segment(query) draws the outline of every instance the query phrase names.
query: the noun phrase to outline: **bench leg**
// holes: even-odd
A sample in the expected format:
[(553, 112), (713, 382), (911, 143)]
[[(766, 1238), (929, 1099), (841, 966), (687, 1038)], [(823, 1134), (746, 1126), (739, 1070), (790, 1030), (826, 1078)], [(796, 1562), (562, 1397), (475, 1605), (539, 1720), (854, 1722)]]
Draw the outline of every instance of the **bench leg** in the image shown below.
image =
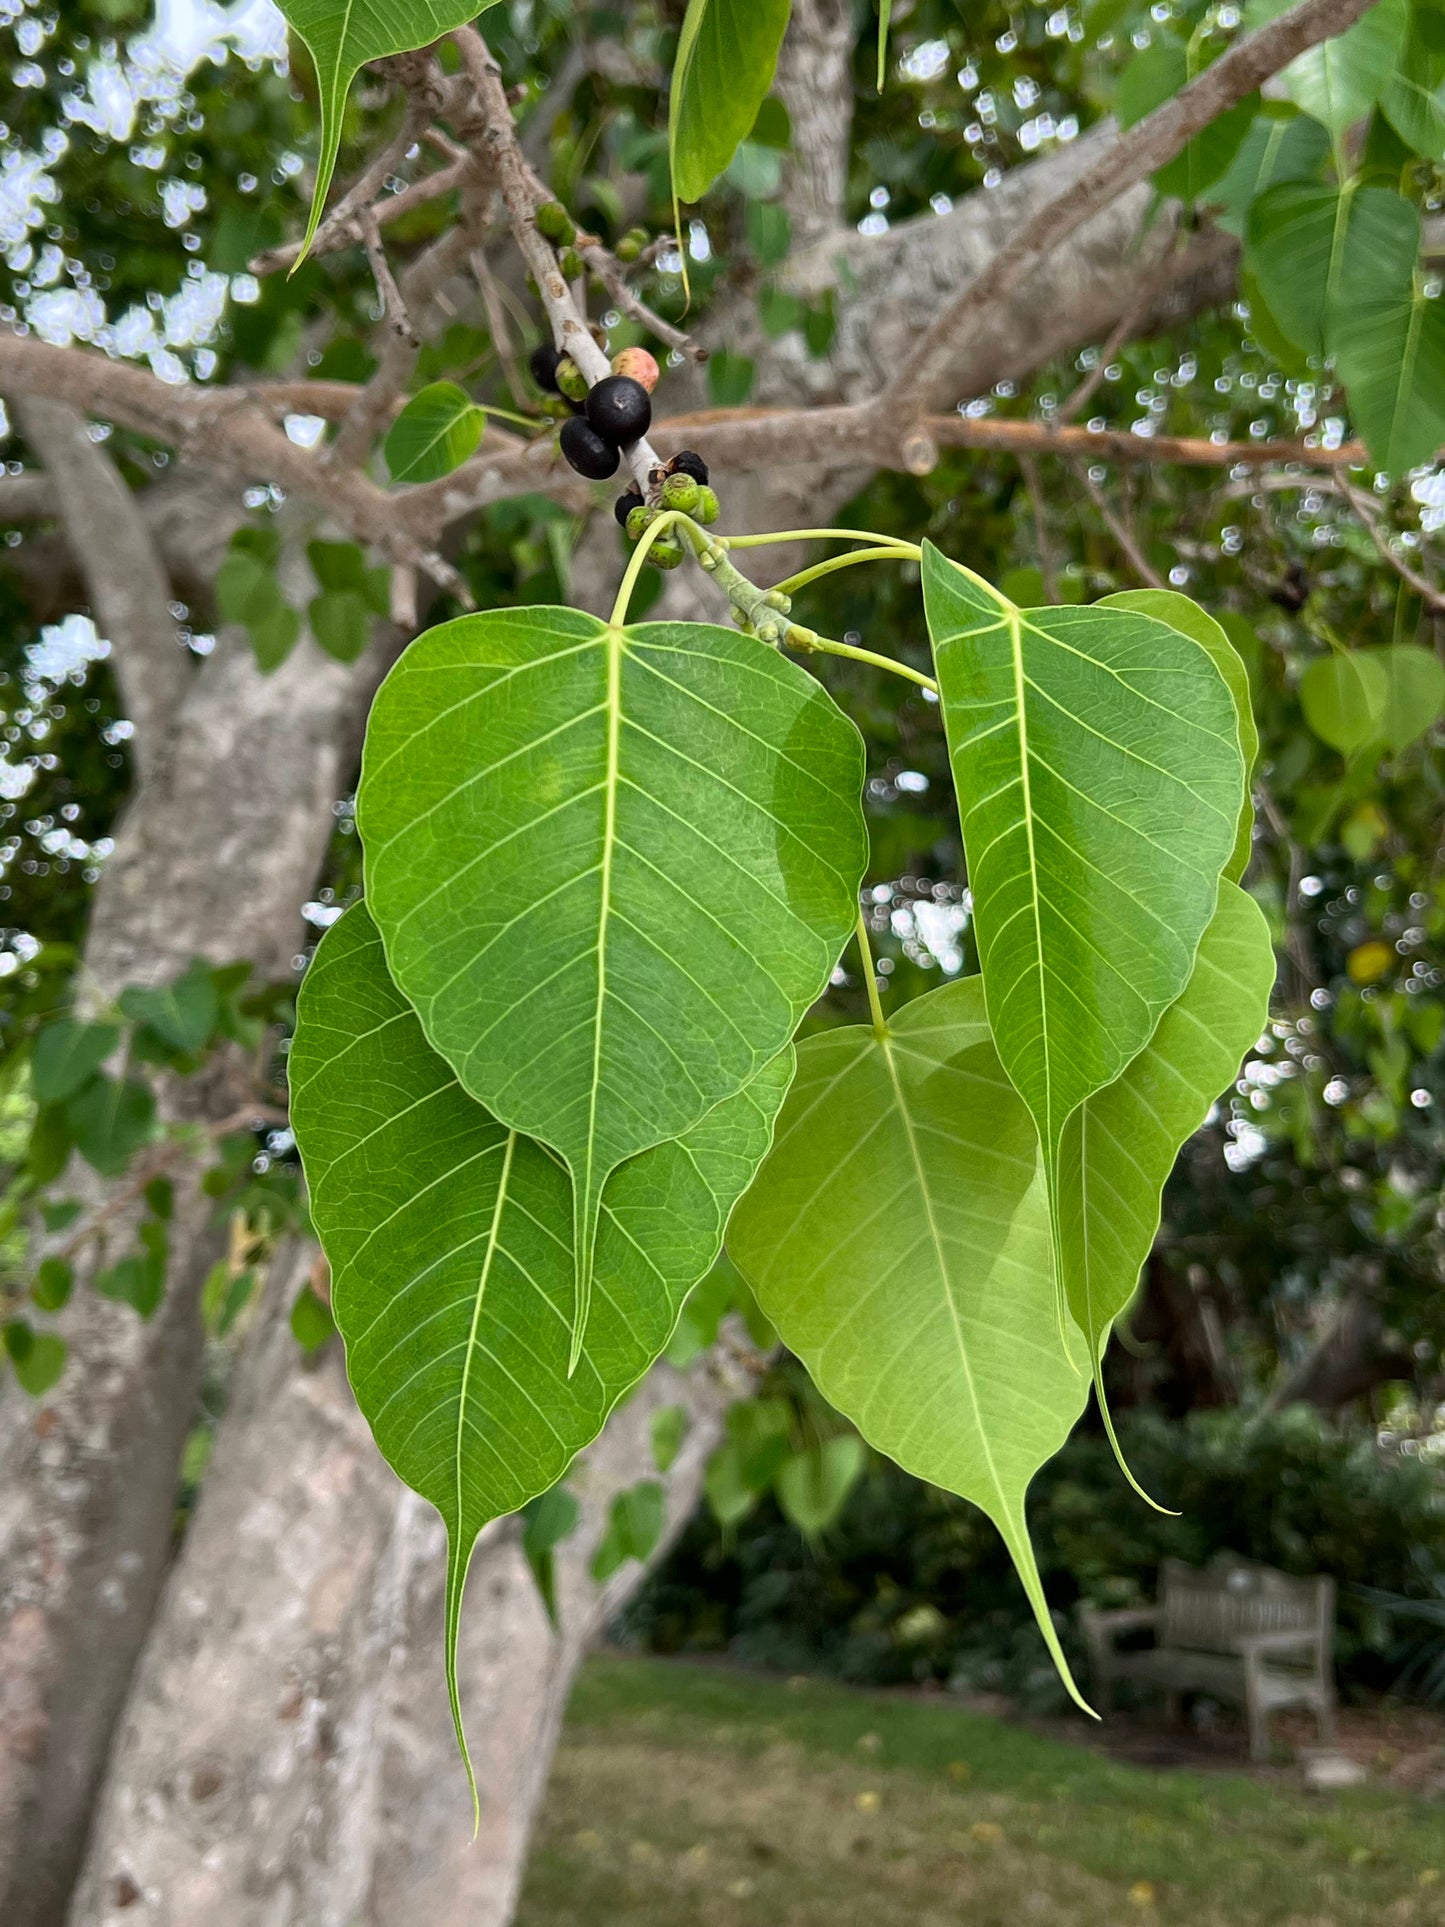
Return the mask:
[(1269, 1756), (1268, 1716), (1251, 1694), (1247, 1700), (1247, 1717), (1250, 1760), (1255, 1763), (1265, 1763)]
[(1322, 1696), (1316, 1705), (1316, 1709), (1318, 1736), (1322, 1744), (1332, 1744), (1336, 1736), (1335, 1705), (1332, 1696)]
[(1167, 1723), (1178, 1726), (1183, 1720), (1183, 1694), (1177, 1690), (1167, 1690), (1164, 1696), (1164, 1708)]

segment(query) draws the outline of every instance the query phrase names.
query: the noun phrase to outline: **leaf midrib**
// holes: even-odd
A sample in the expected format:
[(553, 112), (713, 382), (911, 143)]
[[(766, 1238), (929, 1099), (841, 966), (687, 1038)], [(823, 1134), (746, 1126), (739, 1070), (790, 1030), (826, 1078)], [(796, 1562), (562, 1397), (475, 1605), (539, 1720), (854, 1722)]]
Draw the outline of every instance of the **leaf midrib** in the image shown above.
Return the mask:
[(893, 1089), (895, 1105), (902, 1122), (938, 1268), (938, 1273), (954, 1334), (976, 1431), (989, 1477), (1003, 1514), (1010, 1516), (1010, 1503), (1004, 1492), (983, 1417), (967, 1347), (949, 1283), (949, 1270), (941, 1231), (937, 1222), (930, 1186), (893, 1054), (891, 1037), (885, 1033), (878, 1041)]

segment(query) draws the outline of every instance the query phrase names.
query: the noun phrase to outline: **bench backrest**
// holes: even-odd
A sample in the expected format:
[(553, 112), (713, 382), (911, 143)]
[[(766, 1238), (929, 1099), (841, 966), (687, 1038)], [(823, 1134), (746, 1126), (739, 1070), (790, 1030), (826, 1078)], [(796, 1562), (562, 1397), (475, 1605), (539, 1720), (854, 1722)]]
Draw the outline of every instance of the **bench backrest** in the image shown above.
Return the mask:
[(1242, 1636), (1279, 1632), (1308, 1632), (1326, 1638), (1332, 1606), (1333, 1583), (1327, 1578), (1297, 1579), (1261, 1566), (1217, 1564), (1202, 1570), (1168, 1559), (1161, 1564), (1159, 1641), (1162, 1646), (1209, 1652), (1231, 1653)]

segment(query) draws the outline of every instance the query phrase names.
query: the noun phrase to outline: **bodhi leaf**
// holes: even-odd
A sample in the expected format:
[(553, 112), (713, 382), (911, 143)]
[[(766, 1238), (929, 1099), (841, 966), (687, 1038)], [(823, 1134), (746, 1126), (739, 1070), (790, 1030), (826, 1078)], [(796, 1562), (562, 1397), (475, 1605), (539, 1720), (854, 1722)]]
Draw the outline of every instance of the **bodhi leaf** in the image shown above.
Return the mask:
[(1310, 664), (1301, 678), (1299, 690), (1302, 709), (1309, 728), (1322, 741), (1346, 756), (1380, 738), (1388, 699), (1388, 680), (1378, 651), (1333, 653)]
[(431, 384), (409, 399), (385, 437), (384, 454), (393, 483), (423, 483), (437, 480), (453, 472), (474, 454), (482, 439), (487, 416), (456, 383), (444, 381)]
[(304, 258), (318, 226), (338, 154), (345, 101), (355, 74), (368, 62), (422, 48), (477, 17), (495, 0), (276, 0), (282, 14), (310, 52), (316, 72), (321, 120), (321, 143), (312, 206), (297, 267)]
[(1445, 667), (1428, 648), (1398, 643), (1370, 653), (1372, 658), (1378, 660), (1386, 673), (1387, 691), (1379, 731), (1380, 739), (1394, 753), (1404, 749), (1431, 728), (1445, 712)]
[(669, 137), (674, 188), (681, 201), (698, 201), (728, 166), (740, 142), (748, 135), (772, 83), (792, 0), (690, 0), (678, 44), (671, 89)]
[(1122, 592), (1100, 599), (1099, 607), (1133, 608), (1155, 617), (1200, 643), (1208, 652), (1226, 682), (1234, 704), (1239, 743), (1246, 780), (1234, 849), (1223, 873), (1225, 880), (1236, 882), (1244, 875), (1252, 853), (1254, 810), (1248, 781), (1258, 756), (1259, 740), (1253, 713), (1248, 672), (1243, 659), (1219, 623), (1187, 597), (1174, 591), (1144, 589)]
[(809, 674), (754, 639), (707, 625), (658, 624), (619, 629), (581, 612), (552, 607), (463, 617), (418, 639), (382, 685), (370, 718), (358, 804), (368, 898), (394, 977), (467, 1090), (505, 1123), (559, 1151), (574, 1177), (577, 1275), (573, 1347), (582, 1343), (597, 1206), (608, 1173), (631, 1156), (688, 1129), (775, 1058), (826, 983), (853, 925), (867, 846), (860, 805), (864, 753), (858, 733)]
[(1252, 203), (1270, 188), (1286, 182), (1316, 181), (1329, 150), (1328, 134), (1316, 121), (1283, 103), (1269, 102), (1258, 113), (1230, 167), (1205, 198), (1216, 209), (1215, 224), (1242, 239)]
[[(1400, 59), (1409, 20), (1409, 0), (1377, 0), (1350, 29), (1308, 49), (1286, 66), (1279, 79), (1288, 97), (1327, 128), (1337, 141), (1369, 113), (1388, 85)], [(1246, 11), (1246, 25), (1251, 32), (1288, 10), (1292, 0), (1252, 0)]]
[(1356, 283), (1380, 299), (1407, 296), (1420, 237), (1419, 218), (1412, 206), (1391, 189), (1350, 186), (1344, 190), (1295, 182), (1269, 189), (1251, 208), (1248, 220), (1249, 266), (1271, 315), (1293, 343), (1310, 354), (1321, 354), (1331, 345), (1336, 317), (1356, 298)]
[(1203, 1122), (1218, 1095), (1236, 1076), (1241, 1061), (1264, 1027), (1276, 968), (1267, 924), (1257, 904), (1235, 884), (1226, 880), (1184, 993), (1163, 1015), (1151, 1039), (1116, 1080), (1086, 1100), (1066, 1123), (1060, 1154), (1061, 1270), (1066, 1301), (1093, 1358), (1098, 1403), (1115, 1453), (1131, 1482), (1110, 1421), (1099, 1368), (1111, 1323), (1132, 1297), (1159, 1224), (1161, 1193), (1181, 1146)]
[(454, 1660), (462, 1594), (472, 1547), (483, 1525), (550, 1488), (665, 1346), (688, 1291), (717, 1255), (730, 1208), (764, 1154), (793, 1063), (785, 1050), (740, 1094), (713, 1110), (686, 1136), (645, 1153), (614, 1174), (603, 1203), (597, 1242), (595, 1303), (579, 1368), (568, 1376), (573, 1273), (567, 1176), (556, 1157), (497, 1122), (464, 1091), (388, 975), (376, 926), (359, 904), (327, 931), (301, 989), (290, 1071), (294, 1124), (308, 1182), (312, 1217), (332, 1270), (332, 1309), (346, 1346), (349, 1378), (380, 1450), (400, 1476), (439, 1510), (447, 1528), (446, 1665), (458, 1740), (465, 1752)]
[(1332, 321), (1331, 340), (1337, 370), (1347, 389), (1350, 414), (1375, 466), (1394, 477), (1433, 459), (1445, 438), (1445, 301), (1431, 297), (1420, 279), (1391, 283), (1362, 276), (1353, 280)]
[(865, 1466), (867, 1446), (856, 1433), (843, 1433), (808, 1448), (786, 1461), (775, 1475), (775, 1494), (784, 1516), (809, 1540), (815, 1540), (836, 1521)]
[(1184, 990), (1237, 838), (1245, 790), (1235, 700), (1208, 647), (1141, 610), (1097, 605), (1026, 611), (925, 544), (923, 590), (969, 870), (984, 987), (999, 1058), (1038, 1126), (1051, 1205), (1056, 1203), (1056, 1160), (1064, 1122), (1083, 1100), (1116, 1077), (1148, 1040), (1165, 1008)]
[(733, 1216), (727, 1247), (771, 1320), (827, 1398), (871, 1444), (915, 1475), (973, 1501), (994, 1521), (1009, 1549), (1059, 1673), (1081, 1706), (1052, 1624), (1027, 1531), (1024, 1496), (1034, 1474), (1063, 1443), (1087, 1399), (1090, 1363), (1081, 1333), (1055, 1318), (1049, 1224), (1035, 1131), (992, 1046), (981, 981), (975, 976), (907, 1003), (882, 1032), (853, 1026), (810, 1037), (799, 1048), (797, 1078), (779, 1119), (776, 1144)]
[(63, 1018), (42, 1028), (35, 1041), (31, 1066), (32, 1092), (40, 1104), (56, 1103), (71, 1096), (95, 1074), (120, 1041), (120, 1026), (106, 1023), (86, 1023)]

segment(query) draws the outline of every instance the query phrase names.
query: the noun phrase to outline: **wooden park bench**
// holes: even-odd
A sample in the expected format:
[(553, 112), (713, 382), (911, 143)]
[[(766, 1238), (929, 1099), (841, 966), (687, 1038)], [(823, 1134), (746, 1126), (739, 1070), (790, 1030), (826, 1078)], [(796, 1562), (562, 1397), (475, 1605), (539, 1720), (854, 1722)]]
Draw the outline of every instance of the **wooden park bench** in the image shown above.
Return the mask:
[[(1109, 1705), (1120, 1680), (1164, 1691), (1171, 1715), (1177, 1718), (1184, 1692), (1198, 1692), (1245, 1707), (1252, 1760), (1268, 1758), (1268, 1716), (1275, 1708), (1301, 1704), (1314, 1710), (1322, 1743), (1333, 1740), (1335, 1702), (1332, 1659), (1335, 1584), (1327, 1576), (1299, 1580), (1265, 1567), (1224, 1558), (1201, 1570), (1170, 1559), (1161, 1564), (1157, 1607), (1106, 1611), (1085, 1604), (1079, 1612), (1101, 1705)], [(1115, 1644), (1120, 1635), (1152, 1629), (1155, 1644), (1130, 1651)]]

